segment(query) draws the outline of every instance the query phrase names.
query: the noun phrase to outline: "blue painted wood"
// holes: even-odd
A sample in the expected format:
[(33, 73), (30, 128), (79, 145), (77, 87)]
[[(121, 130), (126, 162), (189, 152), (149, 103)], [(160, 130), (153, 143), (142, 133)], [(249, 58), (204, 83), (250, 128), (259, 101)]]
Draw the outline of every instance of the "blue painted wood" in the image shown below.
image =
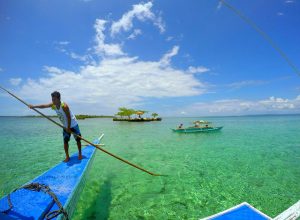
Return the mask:
[(270, 218), (268, 218), (264, 215), (260, 213), (254, 209), (246, 205), (242, 205), (242, 206), (216, 216), (208, 219), (213, 220), (267, 220)]
[[(66, 163), (62, 162), (52, 168), (28, 183), (27, 184), (34, 182), (35, 183), (46, 184), (56, 195), (58, 199), (67, 211), (69, 216), (71, 217), (85, 182), (85, 177), (90, 167), (96, 151), (96, 148), (92, 146), (87, 146), (82, 149), (83, 160), (78, 160), (78, 153), (73, 154), (70, 158), (70, 161)], [(50, 211), (57, 210), (58, 208), (49, 195), (42, 192), (37, 192), (21, 189), (11, 194), (11, 201), (13, 205), (13, 209), (6, 214), (1, 213), (0, 219), (9, 219), (23, 219), (21, 220), (43, 219), (46, 214)], [(8, 205), (7, 196), (0, 199), (0, 211), (8, 209)], [(98, 139), (93, 143), (99, 144), (100, 140)], [(57, 219), (63, 219), (62, 213)]]
[(180, 133), (192, 133), (205, 132), (209, 132), (218, 131), (222, 129), (224, 127), (209, 127), (207, 128), (203, 127), (199, 128), (193, 127), (188, 127), (190, 128), (176, 129), (171, 129), (175, 132)]

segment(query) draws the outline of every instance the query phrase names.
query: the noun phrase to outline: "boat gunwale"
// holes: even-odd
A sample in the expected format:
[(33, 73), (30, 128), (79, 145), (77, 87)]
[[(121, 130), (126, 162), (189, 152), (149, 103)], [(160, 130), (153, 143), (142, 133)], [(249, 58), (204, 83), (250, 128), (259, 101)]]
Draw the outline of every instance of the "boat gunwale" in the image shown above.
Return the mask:
[(273, 219), (272, 218), (262, 212), (249, 204), (250, 203), (244, 202), (235, 206), (220, 212), (204, 218), (200, 218), (199, 220), (212, 220), (216, 217), (221, 216), (232, 211), (241, 207), (245, 205), (246, 206), (251, 209), (260, 214), (264, 217), (268, 219), (269, 220)]
[[(83, 189), (85, 187), (83, 186), (82, 185), (82, 189), (78, 189), (82, 183), (82, 181), (84, 181), (83, 185), (85, 182), (84, 177), (85, 179), (86, 172), (88, 172), (90, 167), (93, 162), (95, 156), (96, 148), (94, 148), (94, 152), (93, 152), (91, 157), (87, 163), (84, 169), (79, 177), (78, 176), (79, 180), (74, 187), (74, 189), (68, 197), (68, 198), (63, 206), (64, 210), (66, 210), (69, 218), (71, 218), (74, 213), (74, 207), (72, 211), (68, 211), (70, 210), (69, 206), (73, 199), (74, 195), (78, 194), (78, 191)], [(102, 134), (99, 138), (94, 141), (93, 143), (97, 144), (100, 143), (101, 139), (103, 138), (104, 134)], [(58, 217), (53, 219), (63, 220), (66, 219), (65, 216), (60, 214)], [(91, 146), (93, 145), (88, 145), (85, 147)], [(98, 143), (95, 143), (96, 142)], [(70, 212), (72, 213), (69, 213)]]

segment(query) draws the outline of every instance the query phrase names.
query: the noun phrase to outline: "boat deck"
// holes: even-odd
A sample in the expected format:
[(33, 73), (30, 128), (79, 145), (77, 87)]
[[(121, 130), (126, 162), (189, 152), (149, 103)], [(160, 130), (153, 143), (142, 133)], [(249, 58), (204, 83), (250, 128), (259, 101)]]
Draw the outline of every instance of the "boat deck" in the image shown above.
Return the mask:
[[(87, 146), (82, 149), (83, 160), (78, 160), (78, 153), (73, 154), (70, 158), (70, 161), (66, 163), (62, 162), (57, 165), (28, 183), (38, 183), (47, 185), (53, 191), (64, 208), (70, 217), (72, 215), (81, 191), (84, 185), (85, 180), (85, 176), (92, 162), (96, 149), (94, 146)], [(0, 213), (0, 219), (43, 219), (46, 214), (54, 210), (59, 209), (50, 196), (43, 192), (38, 192), (24, 189), (20, 189), (15, 192), (11, 193), (11, 201), (14, 207), (6, 214)], [(0, 211), (7, 210), (9, 207), (7, 196), (0, 199)], [(63, 215), (61, 214), (55, 219), (63, 219)], [(100, 138), (93, 143), (97, 144), (100, 142)]]

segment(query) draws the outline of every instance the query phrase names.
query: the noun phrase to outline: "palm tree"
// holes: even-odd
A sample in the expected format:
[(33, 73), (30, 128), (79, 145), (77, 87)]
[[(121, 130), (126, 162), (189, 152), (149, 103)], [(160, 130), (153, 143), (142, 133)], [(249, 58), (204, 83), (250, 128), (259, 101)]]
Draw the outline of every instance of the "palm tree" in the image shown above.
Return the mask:
[(135, 114), (135, 110), (133, 109), (127, 109), (127, 111), (125, 111), (125, 115), (129, 118), (129, 121), (131, 119), (131, 115)]
[(135, 110), (133, 109), (128, 109), (124, 107), (120, 107), (119, 110), (119, 112), (117, 114), (121, 116), (126, 116), (130, 119), (129, 120), (131, 119), (131, 115), (135, 114)]
[(159, 115), (156, 113), (152, 113), (152, 117), (155, 118)]

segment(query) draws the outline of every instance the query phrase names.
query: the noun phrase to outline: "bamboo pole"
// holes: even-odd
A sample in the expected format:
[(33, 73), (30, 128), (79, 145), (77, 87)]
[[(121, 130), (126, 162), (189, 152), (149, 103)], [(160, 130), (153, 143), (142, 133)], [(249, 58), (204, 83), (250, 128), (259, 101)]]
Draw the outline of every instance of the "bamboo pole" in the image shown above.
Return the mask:
[[(72, 134), (78, 137), (85, 142), (96, 148), (109, 155), (131, 166), (136, 168), (153, 176), (162, 176), (164, 175), (154, 173), (147, 170), (126, 160), (100, 147), (99, 145), (95, 144), (80, 136), (71, 131)], [(34, 108), (30, 108), (47, 119), (58, 126), (66, 130), (66, 128), (54, 120), (44, 114), (38, 110)], [(6, 89), (1, 86), (0, 87), (0, 88), (18, 100), (27, 106), (30, 107), (30, 105), (12, 93)]]

